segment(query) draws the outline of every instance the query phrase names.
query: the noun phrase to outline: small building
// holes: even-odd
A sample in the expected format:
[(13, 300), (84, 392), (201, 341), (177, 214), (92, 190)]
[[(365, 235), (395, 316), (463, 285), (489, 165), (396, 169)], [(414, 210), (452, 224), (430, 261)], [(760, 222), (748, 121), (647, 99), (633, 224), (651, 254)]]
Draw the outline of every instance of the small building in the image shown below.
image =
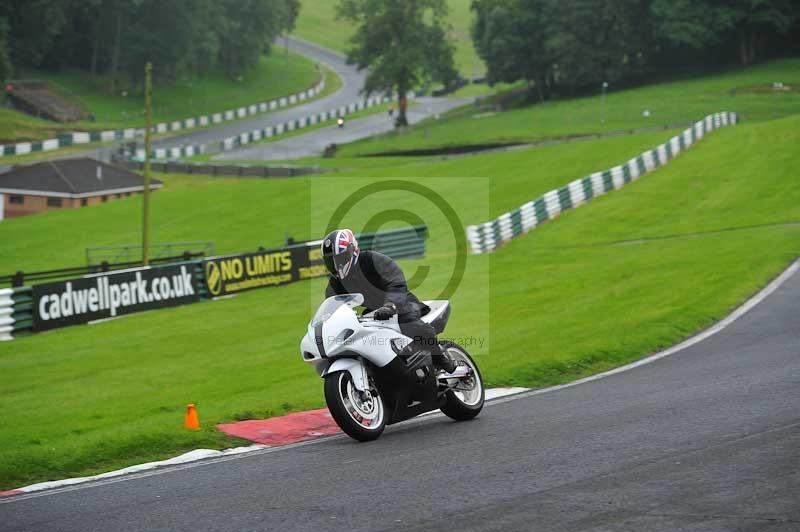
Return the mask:
[[(0, 176), (0, 219), (22, 216), (50, 210), (85, 207), (144, 192), (144, 177), (123, 168), (88, 158), (77, 158), (42, 162), (26, 166), (18, 166)], [(151, 178), (150, 191), (163, 188), (163, 182)]]

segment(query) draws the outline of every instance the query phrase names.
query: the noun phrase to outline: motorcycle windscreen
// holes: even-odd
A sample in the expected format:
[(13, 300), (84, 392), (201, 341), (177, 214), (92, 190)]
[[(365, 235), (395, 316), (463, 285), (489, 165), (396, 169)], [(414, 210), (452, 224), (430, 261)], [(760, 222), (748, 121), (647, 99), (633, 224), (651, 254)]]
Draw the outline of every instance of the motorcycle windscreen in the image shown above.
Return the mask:
[(353, 308), (363, 304), (364, 299), (362, 294), (343, 294), (330, 297), (323, 302), (312, 319), (311, 326), (315, 327), (330, 318), (337, 309), (343, 305), (347, 305)]

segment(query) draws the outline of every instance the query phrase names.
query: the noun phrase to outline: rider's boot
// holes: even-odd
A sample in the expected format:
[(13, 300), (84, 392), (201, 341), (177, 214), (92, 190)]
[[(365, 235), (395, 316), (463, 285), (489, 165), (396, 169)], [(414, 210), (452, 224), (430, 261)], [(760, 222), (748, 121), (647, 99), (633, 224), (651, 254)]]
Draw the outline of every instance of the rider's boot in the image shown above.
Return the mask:
[(442, 348), (437, 344), (432, 351), (432, 355), (433, 363), (435, 367), (442, 370), (447, 373), (453, 373), (457, 366), (456, 364)]

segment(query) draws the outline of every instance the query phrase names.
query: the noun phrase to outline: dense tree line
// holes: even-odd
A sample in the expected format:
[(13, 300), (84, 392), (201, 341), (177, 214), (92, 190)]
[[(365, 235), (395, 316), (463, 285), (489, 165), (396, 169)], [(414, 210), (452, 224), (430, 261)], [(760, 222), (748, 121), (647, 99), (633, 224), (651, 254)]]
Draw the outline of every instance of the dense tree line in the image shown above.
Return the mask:
[(472, 0), (474, 16), (472, 35), (478, 53), (486, 63), (489, 82), (512, 82), (526, 79), (544, 100), (555, 90), (573, 90), (598, 86), (603, 82), (628, 82), (654, 73), (689, 67), (701, 68), (729, 63), (748, 64), (766, 57), (784, 54), (797, 45), (800, 4), (792, 0), (568, 0)]
[(0, 79), (10, 78), (14, 72), (31, 68), (52, 70), (66, 67), (84, 69), (88, 75), (107, 74), (111, 82), (111, 90), (118, 82), (137, 83), (142, 79), (144, 62), (151, 61), (156, 65), (157, 81), (166, 81), (184, 73), (198, 74), (217, 68), (233, 78), (256, 65), (262, 53), (268, 52), (270, 45), (276, 36), (293, 28), (299, 9), (299, 0), (4, 0), (0, 5)]

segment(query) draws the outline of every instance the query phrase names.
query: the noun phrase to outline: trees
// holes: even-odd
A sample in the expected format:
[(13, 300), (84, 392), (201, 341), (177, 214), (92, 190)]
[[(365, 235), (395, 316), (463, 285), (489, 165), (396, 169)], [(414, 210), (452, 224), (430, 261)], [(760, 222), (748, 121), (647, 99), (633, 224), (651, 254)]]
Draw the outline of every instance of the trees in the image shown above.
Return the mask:
[(405, 94), (416, 85), (434, 82), (451, 83), (457, 76), (453, 60), (453, 46), (447, 34), (448, 27), (444, 20), (447, 13), (446, 0), (340, 0), (338, 7), (338, 16), (354, 23), (357, 27), (355, 35), (351, 39), (347, 55), (348, 63), (357, 65), (359, 69), (370, 69), (363, 89), (368, 93), (379, 91), (396, 91), (399, 99), (397, 126), (407, 126)]
[(537, 90), (540, 98), (546, 98), (555, 85), (569, 88), (587, 86), (605, 81), (612, 82), (640, 73), (645, 69), (647, 25), (643, 23), (643, 2), (639, 0), (573, 0), (566, 2), (555, 0), (474, 0), (472, 6), (475, 16), (472, 33), (477, 51), (487, 64), (490, 84), (498, 81), (509, 82), (524, 79)]
[(540, 97), (547, 97), (551, 88), (558, 87), (571, 91), (587, 87), (597, 87), (603, 82), (626, 82), (664, 67), (700, 65), (708, 61), (731, 60), (737, 55), (741, 64), (749, 63), (769, 53), (781, 52), (790, 37), (781, 40), (780, 35), (787, 34), (798, 19), (798, 6), (790, 0), (572, 0), (566, 2), (556, 0), (473, 0), (472, 8), (475, 15), (472, 34), (476, 49), (486, 63), (490, 83), (524, 80), (539, 91)]
[(225, 15), (216, 31), (220, 44), (220, 60), (229, 76), (234, 77), (256, 63), (262, 54), (268, 52), (272, 42), (284, 29), (293, 26), (297, 8), (293, 2), (271, 2), (263, 0), (225, 0), (220, 4)]
[(6, 18), (0, 16), (0, 80), (11, 78), (12, 70), (9, 54), (8, 40), (9, 26)]
[(8, 38), (8, 53), (13, 66), (24, 65), (40, 66), (53, 47), (57, 38), (61, 33), (65, 25), (66, 17), (64, 10), (65, 3), (55, 0), (4, 0), (0, 5), (0, 18), (5, 18), (9, 27)]
[(273, 39), (286, 29), (293, 26), (299, 7), (299, 0), (4, 0), (0, 5), (0, 76), (8, 77), (10, 68), (4, 67), (3, 57), (7, 56), (11, 64), (19, 69), (54, 69), (64, 67), (84, 69), (93, 78), (95, 74), (107, 74), (110, 81), (109, 90), (116, 91), (119, 80), (136, 86), (142, 79), (144, 62), (151, 61), (156, 64), (157, 81), (165, 81), (184, 74), (197, 74), (213, 69), (221, 69), (234, 78), (256, 65), (262, 53), (267, 52)]
[(472, 9), (475, 14), (474, 23), (471, 31), (476, 50), (487, 66), (487, 77), (490, 84), (501, 82), (513, 82), (522, 78), (538, 90), (540, 99), (545, 98), (552, 71), (551, 67), (554, 60), (549, 55), (545, 44), (548, 37), (548, 24), (544, 2), (539, 2), (528, 0), (477, 0), (472, 3)]
[(731, 0), (724, 2), (709, 0), (696, 1), (688, 0), (652, 0), (651, 11), (656, 35), (669, 44), (694, 50), (716, 46), (729, 41), (735, 41), (738, 52), (738, 56), (740, 64), (749, 64), (763, 56), (772, 37), (776, 35), (786, 35), (800, 15), (800, 8), (790, 0)]
[(546, 45), (554, 62), (554, 75), (560, 84), (569, 88), (592, 86), (598, 86), (604, 82), (613, 83), (642, 74), (647, 68), (647, 58), (650, 52), (647, 40), (648, 29), (645, 3), (640, 0), (608, 0), (601, 2), (594, 0), (573, 0), (567, 3), (547, 0), (551, 30)]

